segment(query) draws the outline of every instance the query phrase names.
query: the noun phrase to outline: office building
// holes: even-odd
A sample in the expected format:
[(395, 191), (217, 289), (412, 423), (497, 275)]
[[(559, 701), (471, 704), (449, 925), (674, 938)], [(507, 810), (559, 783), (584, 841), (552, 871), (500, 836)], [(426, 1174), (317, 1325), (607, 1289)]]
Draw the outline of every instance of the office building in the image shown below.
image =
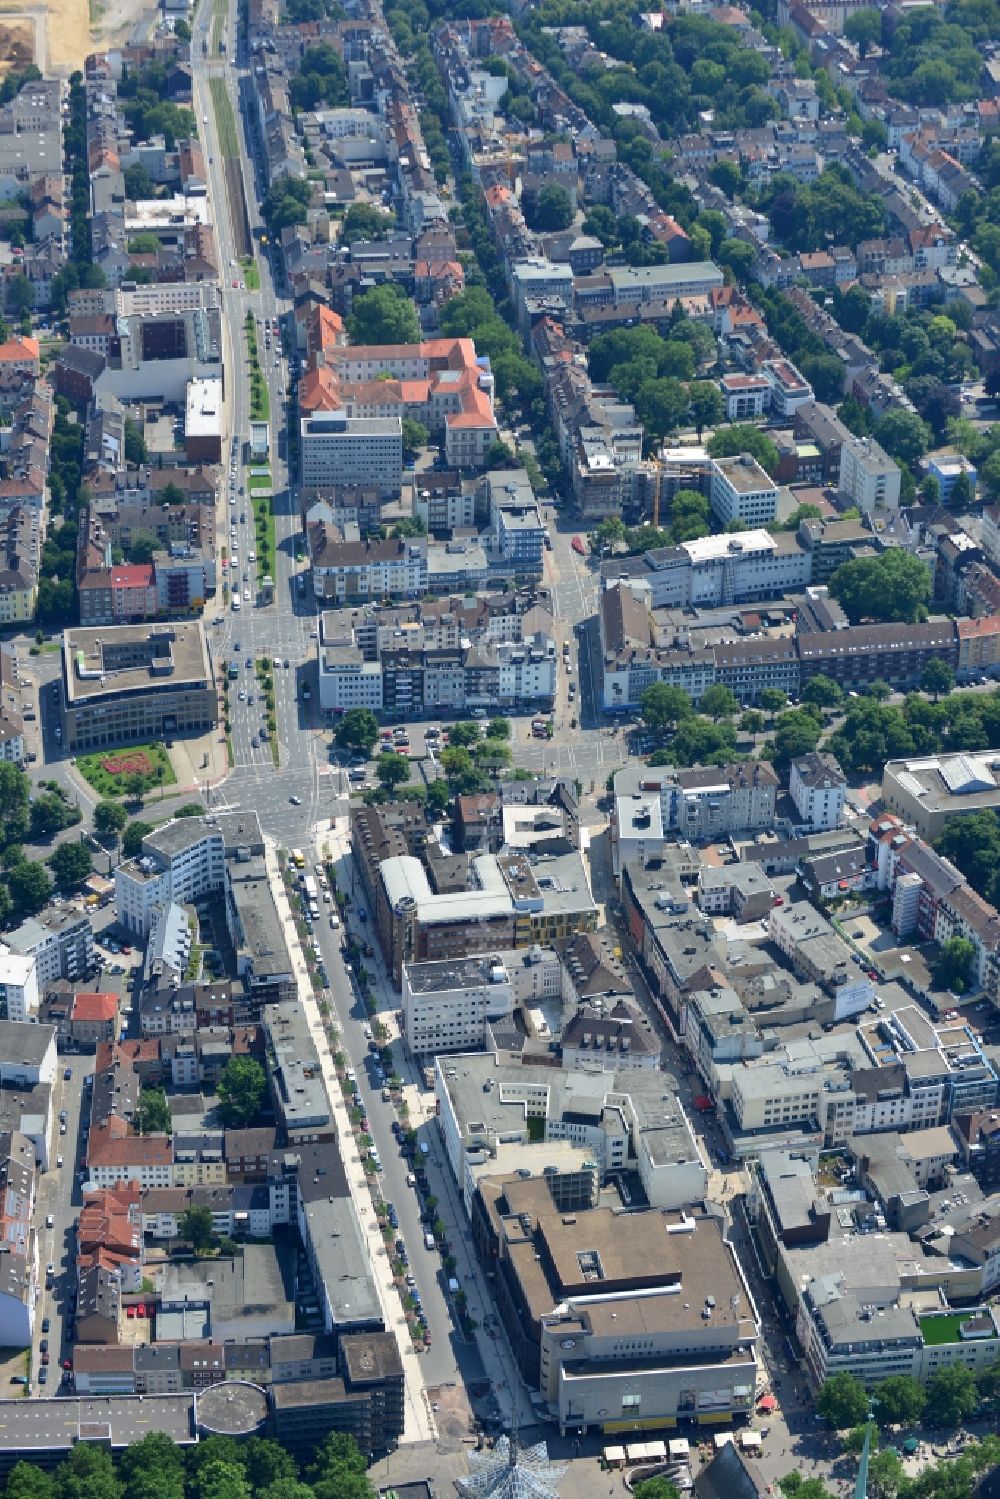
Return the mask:
[(522, 1377), (537, 1390), (559, 1423), (560, 1434), (593, 1430), (609, 1433), (673, 1426), (680, 1420), (703, 1425), (746, 1418), (752, 1408), (757, 1373), (755, 1311), (737, 1260), (716, 1219), (684, 1211), (644, 1210), (624, 1218), (607, 1207), (582, 1208), (570, 1213), (557, 1209), (545, 1178), (493, 1177), (481, 1179), (473, 1212), (482, 1260), (494, 1269), (497, 1304)]
[(135, 741), (157, 741), (210, 731), (217, 723), (218, 699), (207, 638), (202, 623), (193, 621), (153, 627), (131, 625), (68, 629), (63, 632), (61, 741), (65, 750), (74, 753)]
[(302, 486), (306, 488), (326, 488), (349, 485), (374, 485), (385, 498), (396, 498), (400, 492), (402, 477), (402, 422), (400, 416), (349, 416), (342, 408), (302, 417), (300, 423), (300, 461)]
[(895, 813), (923, 839), (933, 842), (954, 819), (988, 810), (1000, 812), (1000, 774), (996, 751), (964, 751), (902, 760), (890, 760), (884, 767), (882, 783), (882, 803), (886, 811)]
[(416, 1055), (475, 1050), (484, 1043), (486, 1024), (504, 1019), (513, 1012), (514, 1002), (511, 982), (501, 955), (475, 955), (462, 959), (404, 964), (402, 971), (402, 1002), (404, 1035), (410, 1051)]
[(756, 460), (748, 454), (711, 460), (710, 500), (712, 512), (724, 529), (736, 520), (750, 530), (764, 526), (775, 519), (777, 503), (777, 488)]

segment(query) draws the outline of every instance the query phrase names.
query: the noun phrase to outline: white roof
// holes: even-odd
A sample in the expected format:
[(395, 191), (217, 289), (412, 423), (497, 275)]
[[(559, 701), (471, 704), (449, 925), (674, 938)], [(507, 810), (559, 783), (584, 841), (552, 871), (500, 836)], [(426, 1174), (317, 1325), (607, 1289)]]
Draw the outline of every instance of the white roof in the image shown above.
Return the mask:
[(741, 553), (775, 551), (776, 543), (766, 529), (755, 529), (741, 532), (709, 536), (681, 543), (681, 548), (688, 553), (693, 565), (704, 564)]
[(214, 379), (193, 379), (188, 382), (186, 395), (185, 436), (215, 436), (221, 434), (222, 380)]

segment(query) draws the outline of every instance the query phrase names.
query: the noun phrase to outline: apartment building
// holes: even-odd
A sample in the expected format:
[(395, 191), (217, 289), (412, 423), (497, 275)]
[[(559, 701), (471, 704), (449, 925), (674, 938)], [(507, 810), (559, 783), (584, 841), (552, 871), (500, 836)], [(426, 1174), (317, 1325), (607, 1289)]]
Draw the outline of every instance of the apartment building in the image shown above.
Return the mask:
[(89, 913), (64, 904), (46, 907), (34, 917), (27, 918), (19, 927), (5, 935), (4, 942), (11, 952), (35, 961), (39, 991), (42, 995), (50, 985), (61, 979), (74, 982), (84, 979), (94, 964), (94, 938)]
[(833, 756), (823, 752), (814, 752), (791, 761), (789, 791), (802, 824), (812, 832), (820, 832), (836, 828), (839, 824), (846, 798), (846, 777)]
[(896, 464), (874, 439), (853, 437), (841, 445), (839, 491), (866, 516), (873, 515), (884, 517), (899, 511), (901, 472)]
[(0, 942), (0, 1019), (19, 1022), (30, 1022), (36, 1019), (39, 1006), (38, 966), (34, 955), (20, 955), (5, 943)]

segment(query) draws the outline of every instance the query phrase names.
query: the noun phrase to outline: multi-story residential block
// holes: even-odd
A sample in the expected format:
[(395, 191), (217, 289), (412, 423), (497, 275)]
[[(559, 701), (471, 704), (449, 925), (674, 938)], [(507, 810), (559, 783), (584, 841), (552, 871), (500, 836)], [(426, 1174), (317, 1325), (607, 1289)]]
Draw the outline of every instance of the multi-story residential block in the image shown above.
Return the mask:
[(45, 907), (36, 917), (27, 918), (19, 927), (4, 936), (4, 943), (13, 953), (33, 960), (36, 965), (39, 993), (44, 994), (48, 987), (61, 979), (76, 982), (84, 979), (93, 966), (94, 952), (93, 932), (89, 913), (68, 905)]
[(901, 474), (898, 466), (873, 438), (852, 438), (841, 445), (839, 491), (865, 515), (885, 516), (899, 511)]
[(391, 599), (417, 599), (428, 591), (427, 540), (422, 537), (379, 540), (344, 541), (335, 527), (318, 522), (309, 529), (309, 540), (314, 590), (317, 598), (340, 604)]
[(0, 1019), (19, 1022), (30, 1022), (36, 1019), (39, 1007), (38, 965), (34, 954), (24, 955), (14, 951), (4, 943), (0, 943)]
[(832, 755), (815, 752), (792, 760), (789, 790), (803, 825), (813, 832), (820, 832), (838, 827), (846, 796), (846, 777)]

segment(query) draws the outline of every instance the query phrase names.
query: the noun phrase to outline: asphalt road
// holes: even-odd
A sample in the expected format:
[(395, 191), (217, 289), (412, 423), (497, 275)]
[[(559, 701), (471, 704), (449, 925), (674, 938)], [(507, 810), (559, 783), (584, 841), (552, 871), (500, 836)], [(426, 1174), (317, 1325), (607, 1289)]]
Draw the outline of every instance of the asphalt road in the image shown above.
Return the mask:
[(369, 1052), (364, 1029), (369, 1020), (345, 964), (341, 948), (344, 929), (332, 930), (329, 925), (329, 907), (322, 905), (320, 919), (315, 928), (330, 983), (343, 1048), (351, 1057), (372, 1138), (384, 1167), (378, 1182), (385, 1201), (394, 1203), (399, 1221), (398, 1236), (403, 1239), (432, 1337), (431, 1347), (422, 1356), (425, 1382), (436, 1386), (458, 1378), (457, 1344), (463, 1342), (454, 1332), (452, 1315), (444, 1293), (445, 1282), (439, 1253), (425, 1250), (416, 1188), (407, 1186), (408, 1162), (402, 1157), (391, 1126), (397, 1116), (393, 1103), (383, 1101), (375, 1073), (376, 1060)]
[[(36, 1334), (32, 1350), (32, 1376), (37, 1394), (52, 1397), (60, 1392), (61, 1360), (72, 1355), (71, 1341), (65, 1335), (68, 1297), (75, 1288), (76, 1235), (75, 1224), (83, 1198), (75, 1176), (80, 1147), (80, 1133), (85, 1094), (83, 1078), (93, 1071), (94, 1057), (59, 1056), (52, 1103), (54, 1123), (50, 1170), (43, 1174), (38, 1194), (40, 1294), (35, 1321)], [(39, 1342), (47, 1336), (50, 1361), (47, 1383), (39, 1385), (37, 1380), (40, 1363)], [(50, 1261), (56, 1267), (52, 1288), (47, 1290), (44, 1268)], [(66, 1134), (60, 1136), (58, 1118), (61, 1110), (66, 1110)], [(52, 1322), (48, 1334), (41, 1333), (41, 1323), (46, 1316)], [(72, 1080), (63, 1080), (66, 1067), (72, 1068)], [(54, 1218), (53, 1228), (46, 1227), (48, 1214)], [(61, 1169), (56, 1162), (60, 1155), (64, 1163)], [(85, 1104), (89, 1111), (89, 1093)]]

